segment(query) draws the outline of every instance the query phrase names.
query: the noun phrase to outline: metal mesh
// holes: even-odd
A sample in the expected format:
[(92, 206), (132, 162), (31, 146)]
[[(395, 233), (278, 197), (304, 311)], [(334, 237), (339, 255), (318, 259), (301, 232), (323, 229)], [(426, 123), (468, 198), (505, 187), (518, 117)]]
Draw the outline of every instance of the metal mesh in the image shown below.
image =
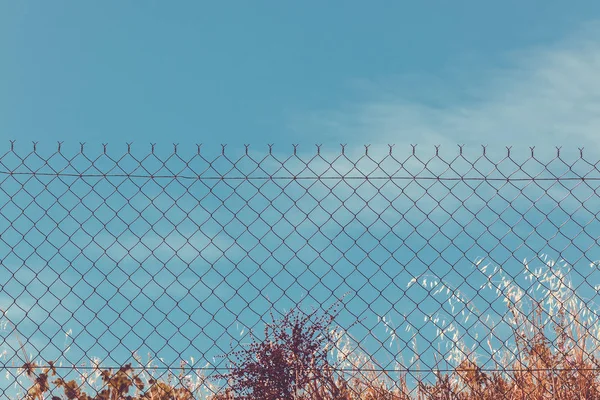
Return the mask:
[[(2, 392), (8, 398), (69, 398), (114, 398), (225, 399), (246, 393), (251, 398), (407, 399), (412, 398), (573, 398), (599, 398), (597, 361), (600, 333), (597, 316), (599, 210), (597, 161), (585, 157), (582, 149), (571, 153), (525, 149), (407, 148), (317, 149), (301, 152), (297, 144), (288, 149), (221, 148), (148, 146), (17, 146), (13, 141), (0, 158), (0, 307), (2, 311)], [(237, 377), (246, 376), (246, 388), (231, 374), (245, 353), (254, 363), (254, 376), (240, 363)], [(292, 378), (266, 378), (267, 363), (294, 371)], [(260, 392), (256, 382), (272, 389), (289, 380), (292, 392)], [(304, 316), (306, 325), (320, 328), (318, 336), (300, 335)], [(324, 353), (318, 375), (315, 355)], [(307, 346), (319, 342), (324, 349)]]

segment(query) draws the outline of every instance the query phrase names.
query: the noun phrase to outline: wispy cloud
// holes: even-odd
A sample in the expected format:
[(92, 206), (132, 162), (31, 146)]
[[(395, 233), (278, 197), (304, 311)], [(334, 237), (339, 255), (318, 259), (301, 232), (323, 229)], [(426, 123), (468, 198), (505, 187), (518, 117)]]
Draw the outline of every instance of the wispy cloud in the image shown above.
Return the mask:
[[(496, 148), (505, 145), (544, 147), (558, 145), (574, 148), (584, 146), (593, 149), (600, 145), (600, 52), (600, 24), (594, 23), (585, 26), (560, 42), (536, 48), (529, 48), (507, 55), (508, 67), (468, 71), (466, 64), (455, 80), (449, 79), (447, 85), (458, 85), (450, 90), (440, 90), (437, 98), (435, 89), (425, 82), (420, 89), (429, 94), (429, 99), (423, 99), (423, 95), (415, 96), (403, 87), (395, 87), (392, 83), (384, 90), (369, 90), (369, 99), (331, 111), (318, 113), (307, 118), (310, 128), (323, 132), (331, 139), (359, 143), (406, 145), (411, 142), (426, 145), (439, 144), (454, 151), (456, 143), (471, 145), (487, 144)], [(435, 77), (424, 77), (423, 82), (440, 80)], [(356, 153), (364, 152), (363, 148), (355, 148)], [(462, 77), (473, 75), (471, 80)]]

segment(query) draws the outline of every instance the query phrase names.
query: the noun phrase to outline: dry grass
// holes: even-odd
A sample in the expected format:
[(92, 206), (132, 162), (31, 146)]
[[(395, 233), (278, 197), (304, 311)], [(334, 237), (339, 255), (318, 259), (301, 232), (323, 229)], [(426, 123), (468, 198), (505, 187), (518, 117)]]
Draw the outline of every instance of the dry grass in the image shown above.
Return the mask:
[[(463, 335), (454, 315), (434, 315), (429, 319), (437, 325), (437, 340), (444, 343), (448, 351), (440, 354), (452, 368), (447, 372), (432, 371), (435, 377), (430, 383), (417, 377), (415, 383), (409, 383), (406, 368), (398, 362), (395, 367), (402, 373), (392, 376), (381, 371), (381, 366), (361, 350), (354, 339), (345, 331), (330, 325), (337, 314), (326, 311), (322, 317), (294, 310), (265, 327), (265, 340), (256, 339), (244, 350), (228, 354), (232, 372), (219, 377), (228, 381), (227, 388), (219, 388), (208, 377), (186, 369), (184, 362), (178, 376), (170, 374), (164, 379), (154, 377), (152, 359), (144, 364), (139, 356), (135, 355), (138, 366), (126, 365), (117, 371), (103, 370), (96, 359), (92, 361), (93, 370), (81, 371), (81, 379), (66, 381), (59, 378), (53, 363), (41, 369), (24, 353), (26, 361), (20, 371), (32, 381), (29, 390), (18, 398), (35, 400), (52, 399), (119, 400), (189, 400), (196, 399), (225, 400), (242, 399), (389, 400), (430, 399), (434, 400), (517, 399), (543, 400), (600, 399), (600, 377), (599, 370), (600, 326), (597, 312), (592, 302), (578, 296), (570, 278), (570, 267), (544, 259), (543, 266), (531, 269), (526, 261), (522, 272), (527, 285), (519, 285), (499, 267), (492, 268), (477, 261), (476, 269), (487, 278), (480, 290), (492, 290), (504, 303), (506, 310), (500, 321), (492, 322), (490, 316), (481, 314), (463, 293), (433, 276), (422, 275), (412, 280), (409, 285), (419, 285), (429, 290), (433, 296), (444, 296), (454, 312), (458, 306), (464, 319), (475, 318), (479, 328), (487, 329), (477, 348), (467, 346), (462, 340)], [(511, 340), (494, 347), (494, 333), (501, 323), (512, 331)], [(397, 332), (388, 319), (381, 318), (392, 341), (396, 339)], [(412, 340), (414, 356), (412, 362), (419, 357), (416, 340)]]

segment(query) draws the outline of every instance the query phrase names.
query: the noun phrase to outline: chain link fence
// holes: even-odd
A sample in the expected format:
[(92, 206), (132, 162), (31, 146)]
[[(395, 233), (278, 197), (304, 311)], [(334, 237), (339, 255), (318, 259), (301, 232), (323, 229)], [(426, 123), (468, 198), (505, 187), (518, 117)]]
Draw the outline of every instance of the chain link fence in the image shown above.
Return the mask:
[(0, 297), (2, 344), (1, 389), (5, 398), (166, 399), (293, 398), (297, 399), (528, 398), (599, 398), (597, 360), (600, 335), (596, 302), (599, 287), (598, 161), (585, 156), (583, 150), (488, 149), (427, 147), (341, 148), (242, 148), (189, 146), (25, 145), (11, 142), (0, 157)]

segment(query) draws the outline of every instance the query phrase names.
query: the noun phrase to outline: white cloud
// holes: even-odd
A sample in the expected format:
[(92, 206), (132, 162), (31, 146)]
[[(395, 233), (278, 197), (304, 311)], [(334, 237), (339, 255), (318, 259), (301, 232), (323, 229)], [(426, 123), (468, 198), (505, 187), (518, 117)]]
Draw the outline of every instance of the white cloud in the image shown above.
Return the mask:
[[(316, 129), (332, 138), (347, 138), (346, 142), (379, 144), (396, 143), (395, 151), (409, 154), (409, 143), (418, 143), (422, 149), (437, 143), (455, 152), (457, 143), (473, 146), (490, 145), (490, 149), (511, 145), (520, 148), (531, 146), (538, 148), (557, 145), (572, 149), (584, 146), (594, 152), (600, 143), (600, 24), (589, 24), (566, 39), (548, 46), (523, 50), (509, 55), (510, 67), (473, 71), (473, 79), (465, 81), (462, 77), (469, 74), (468, 70), (456, 74), (458, 87), (452, 89), (453, 96), (448, 96), (448, 90), (439, 90), (441, 97), (435, 98), (435, 90), (427, 86), (427, 76), (423, 81), (423, 92), (434, 93), (429, 100), (414, 100), (407, 91), (400, 87), (382, 90), (380, 97), (370, 95), (371, 99), (331, 112), (316, 114), (309, 117), (310, 129)], [(354, 148), (357, 153), (365, 152), (363, 148)]]

